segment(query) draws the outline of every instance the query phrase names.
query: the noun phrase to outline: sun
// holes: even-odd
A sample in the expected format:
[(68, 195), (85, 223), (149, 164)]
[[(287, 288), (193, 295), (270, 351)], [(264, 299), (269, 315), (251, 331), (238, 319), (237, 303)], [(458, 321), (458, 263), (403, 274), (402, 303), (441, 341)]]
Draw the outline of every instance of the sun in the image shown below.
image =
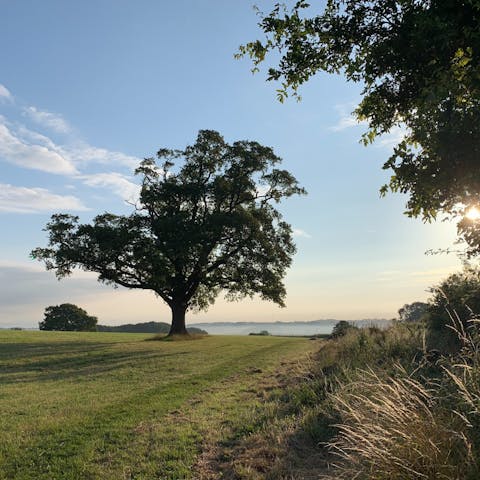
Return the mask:
[(470, 207), (472, 208), (469, 208), (465, 215), (466, 218), (470, 220), (475, 221), (480, 219), (480, 211), (479, 209), (475, 207)]

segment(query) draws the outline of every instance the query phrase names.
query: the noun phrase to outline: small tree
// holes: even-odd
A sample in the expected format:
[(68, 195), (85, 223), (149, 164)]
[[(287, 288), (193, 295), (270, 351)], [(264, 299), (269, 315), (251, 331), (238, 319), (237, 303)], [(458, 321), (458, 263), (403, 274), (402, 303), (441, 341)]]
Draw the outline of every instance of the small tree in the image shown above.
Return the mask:
[(444, 329), (446, 325), (451, 325), (452, 321), (452, 316), (461, 320), (466, 328), (467, 322), (473, 315), (480, 315), (480, 270), (472, 267), (467, 267), (461, 272), (453, 274), (448, 277), (437, 286), (431, 289), (433, 295), (429, 302), (428, 311), (430, 315), (429, 322), (432, 328), (437, 329)]
[(73, 304), (67, 303), (56, 306), (50, 306), (45, 309), (44, 320), (39, 323), (39, 330), (45, 330), (70, 331), (96, 331), (97, 317), (88, 315), (85, 310)]
[(346, 335), (348, 331), (358, 329), (358, 327), (347, 321), (343, 320), (335, 324), (331, 333), (330, 338), (334, 339), (342, 337)]
[(406, 304), (401, 308), (400, 308), (398, 312), (399, 316), (399, 320), (405, 322), (418, 322), (422, 320), (425, 316), (428, 308), (428, 304), (423, 302), (414, 302), (410, 304)]
[[(130, 216), (120, 216), (106, 213), (95, 218), (92, 224), (78, 224), (78, 217), (64, 214), (53, 215), (46, 229), (49, 233), (49, 247), (34, 249), (32, 257), (45, 261), (47, 269), (54, 270), (59, 278), (69, 275), (75, 267), (99, 273), (99, 281), (136, 289), (151, 289), (168, 304), (172, 312), (171, 334), (186, 334), (185, 315), (188, 308), (206, 309), (222, 290), (232, 300), (256, 294), (283, 307), (286, 292), (282, 281), (295, 251), (291, 229), (272, 204), (292, 195), (305, 193), (290, 172), (273, 168), (280, 160), (271, 149), (250, 141), (238, 141), (229, 146), (216, 131), (199, 131), (196, 143), (181, 150), (160, 149), (156, 156), (164, 162), (160, 170), (152, 157), (143, 161), (137, 171), (143, 178), (139, 205)], [(184, 158), (183, 165), (177, 172), (173, 172), (174, 160)]]
[(462, 271), (451, 275), (431, 289), (432, 296), (429, 300), (427, 312), (428, 347), (450, 352), (461, 349), (463, 332), (469, 329), (471, 334), (474, 328), (478, 333), (478, 322), (472, 322), (473, 318), (477, 320), (480, 313), (480, 269), (472, 267), (467, 267)]

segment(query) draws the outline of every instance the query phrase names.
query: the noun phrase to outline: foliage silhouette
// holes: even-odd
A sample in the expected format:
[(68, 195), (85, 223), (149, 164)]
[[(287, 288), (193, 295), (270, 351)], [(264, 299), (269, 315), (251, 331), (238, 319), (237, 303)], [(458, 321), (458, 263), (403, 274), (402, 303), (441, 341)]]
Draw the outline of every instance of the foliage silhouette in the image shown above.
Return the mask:
[(418, 301), (410, 304), (406, 304), (401, 308), (400, 308), (398, 312), (400, 321), (411, 322), (418, 322), (422, 320), (425, 316), (428, 308), (428, 304), (424, 302), (418, 302)]
[[(99, 281), (134, 289), (151, 289), (168, 304), (172, 312), (172, 321), (169, 334), (187, 334), (184, 315), (189, 308), (206, 309), (222, 290), (230, 300), (256, 295), (283, 306), (286, 292), (282, 281), (295, 251), (291, 229), (274, 205), (284, 198), (305, 192), (289, 172), (275, 168), (281, 159), (269, 148), (252, 141), (238, 141), (229, 146), (217, 131), (201, 130), (194, 145), (188, 146), (183, 150), (160, 149), (156, 155), (163, 163), (160, 169), (153, 158), (145, 159), (135, 173), (142, 175), (142, 185), (139, 204), (130, 216), (121, 216), (108, 213), (97, 216), (91, 224), (78, 224), (79, 217), (65, 214), (55, 214), (45, 228), (49, 233), (49, 247), (33, 249), (32, 256), (45, 262), (47, 269), (54, 270), (59, 278), (70, 275), (75, 267), (99, 273)], [(183, 157), (183, 165), (176, 172), (173, 168), (175, 161)]]
[(45, 330), (70, 331), (96, 331), (97, 317), (88, 315), (85, 310), (73, 304), (67, 303), (56, 306), (50, 306), (45, 309), (44, 320), (39, 323), (39, 330)]
[[(480, 204), (480, 179), (478, 173), (478, 161), (480, 150), (480, 5), (479, 0), (438, 0), (430, 1), (404, 0), (329, 0), (321, 13), (312, 15), (306, 0), (298, 0), (291, 10), (278, 3), (269, 15), (262, 14), (259, 26), (266, 36), (264, 41), (257, 40), (241, 46), (238, 56), (248, 55), (253, 59), (255, 71), (266, 58), (268, 53), (275, 52), (276, 64), (268, 70), (268, 80), (280, 81), (278, 96), (281, 102), (292, 92), (318, 72), (343, 73), (348, 80), (363, 83), (363, 97), (355, 112), (356, 119), (368, 122), (368, 130), (362, 138), (366, 144), (397, 127), (404, 127), (404, 135), (383, 167), (393, 171), (389, 184), (381, 188), (383, 195), (389, 190), (408, 194), (406, 214), (429, 221), (440, 213), (463, 216), (468, 205)], [(458, 222), (459, 238), (466, 241), (472, 254), (480, 253), (480, 230), (478, 222)]]

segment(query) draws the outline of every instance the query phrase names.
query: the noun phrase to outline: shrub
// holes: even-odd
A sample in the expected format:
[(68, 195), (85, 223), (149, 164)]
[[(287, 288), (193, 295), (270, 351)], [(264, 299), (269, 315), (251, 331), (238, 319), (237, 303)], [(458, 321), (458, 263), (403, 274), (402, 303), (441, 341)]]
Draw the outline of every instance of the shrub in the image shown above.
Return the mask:
[(427, 322), (428, 330), (428, 346), (448, 353), (457, 352), (461, 347), (461, 341), (457, 333), (473, 327), (467, 323), (472, 317), (472, 312), (480, 312), (480, 270), (472, 267), (466, 267), (462, 272), (451, 275), (439, 285), (431, 289), (433, 295), (429, 302)]
[(269, 331), (263, 330), (257, 333), (253, 332), (249, 333), (249, 335), (254, 336), (268, 336), (272, 335), (268, 332)]
[(418, 302), (418, 301), (410, 304), (406, 304), (401, 308), (400, 308), (398, 312), (399, 316), (399, 320), (405, 322), (418, 322), (423, 321), (427, 312), (428, 308), (428, 304), (423, 302)]
[(355, 326), (350, 322), (342, 320), (335, 324), (335, 325), (330, 336), (333, 339), (342, 337), (346, 335), (349, 330), (355, 330), (359, 328)]
[(409, 324), (397, 323), (386, 329), (381, 329), (377, 327), (357, 328), (349, 328), (343, 336), (337, 337), (331, 342), (325, 342), (319, 354), (319, 361), (322, 365), (336, 370), (362, 368), (380, 366), (387, 369), (396, 363), (407, 365), (412, 363), (422, 350), (425, 329), (419, 324)]

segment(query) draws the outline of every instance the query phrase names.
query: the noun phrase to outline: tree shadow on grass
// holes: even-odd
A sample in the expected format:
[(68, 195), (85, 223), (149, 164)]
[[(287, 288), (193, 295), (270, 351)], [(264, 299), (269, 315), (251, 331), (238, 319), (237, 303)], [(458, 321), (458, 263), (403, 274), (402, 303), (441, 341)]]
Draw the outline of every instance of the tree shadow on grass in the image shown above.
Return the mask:
[(66, 342), (33, 342), (29, 343), (11, 342), (4, 342), (0, 343), (0, 362), (7, 360), (12, 360), (43, 356), (55, 356), (63, 354), (67, 354), (89, 352), (100, 349), (104, 349), (112, 346), (112, 343), (104, 342), (93, 342), (70, 341)]
[(316, 480), (327, 471), (330, 458), (327, 449), (317, 441), (301, 426), (298, 426), (292, 431), (280, 431), (270, 432), (266, 431), (244, 436), (240, 438), (233, 436), (213, 445), (205, 446), (196, 464), (196, 472), (198, 480), (243, 480), (252, 479), (275, 480)]
[[(294, 366), (287, 363), (274, 376), (260, 378), (250, 392), (258, 397), (259, 407), (249, 412), (243, 422), (232, 429), (221, 439), (213, 442), (207, 438), (203, 443), (195, 467), (197, 480), (244, 480), (251, 479), (274, 480), (316, 480), (327, 471), (328, 464), (331, 459), (323, 442), (332, 436), (330, 425), (335, 422), (325, 413), (316, 410), (313, 397), (309, 400), (310, 388), (304, 390), (306, 377), (300, 377)], [(309, 410), (304, 409), (308, 404)]]
[(66, 342), (47, 345), (35, 343), (2, 343), (0, 355), (0, 385), (24, 382), (35, 382), (78, 379), (82, 377), (90, 378), (114, 372), (118, 372), (123, 368), (134, 368), (142, 366), (147, 360), (160, 360), (166, 357), (175, 356), (179, 357), (188, 352), (175, 352), (169, 353), (139, 349), (124, 351), (115, 348), (117, 344), (103, 343)]

